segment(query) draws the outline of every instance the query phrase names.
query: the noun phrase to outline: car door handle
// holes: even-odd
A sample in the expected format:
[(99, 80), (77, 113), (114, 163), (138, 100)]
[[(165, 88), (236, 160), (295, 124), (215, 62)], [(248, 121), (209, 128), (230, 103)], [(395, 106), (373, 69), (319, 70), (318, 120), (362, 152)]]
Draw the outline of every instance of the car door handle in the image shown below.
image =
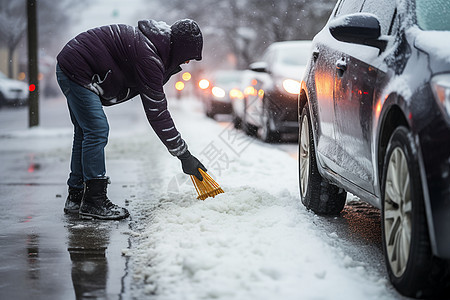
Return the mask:
[(313, 51), (312, 54), (314, 62), (316, 62), (318, 58), (319, 54), (319, 51)]
[(344, 73), (347, 69), (347, 63), (345, 61), (341, 60), (340, 60), (336, 62), (336, 66), (337, 72), (340, 78), (341, 77), (345, 74)]

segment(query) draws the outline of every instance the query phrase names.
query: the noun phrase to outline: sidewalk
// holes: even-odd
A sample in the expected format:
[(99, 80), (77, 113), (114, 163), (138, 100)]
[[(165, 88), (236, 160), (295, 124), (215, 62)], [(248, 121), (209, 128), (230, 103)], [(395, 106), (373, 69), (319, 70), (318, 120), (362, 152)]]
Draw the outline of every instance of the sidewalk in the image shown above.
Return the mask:
[[(66, 180), (68, 175), (72, 135), (72, 128), (64, 98), (41, 101), (40, 124), (39, 128), (27, 129), (28, 107), (0, 109), (0, 288), (0, 299), (79, 299), (83, 298), (110, 299), (128, 299), (130, 286), (127, 257), (122, 256), (122, 251), (130, 246), (128, 232), (130, 220), (110, 222), (100, 221), (83, 221), (77, 217), (64, 215), (63, 208), (67, 192)], [(112, 201), (120, 205), (128, 206), (127, 200), (134, 197), (140, 166), (139, 161), (120, 155), (125, 150), (119, 145), (114, 145), (108, 150), (107, 167), (113, 182), (108, 193)], [(142, 109), (137, 107), (140, 103), (136, 103), (120, 106), (120, 110), (108, 110), (107, 113), (116, 114), (115, 118), (110, 118), (110, 127), (122, 128), (116, 134), (126, 136), (126, 129), (133, 127), (143, 131), (148, 129)]]

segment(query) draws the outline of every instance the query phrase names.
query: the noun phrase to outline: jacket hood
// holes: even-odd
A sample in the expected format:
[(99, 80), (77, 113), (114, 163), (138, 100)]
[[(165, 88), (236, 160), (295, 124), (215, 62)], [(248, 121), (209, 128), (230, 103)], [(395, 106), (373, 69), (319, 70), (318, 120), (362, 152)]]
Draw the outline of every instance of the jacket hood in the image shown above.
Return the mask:
[(138, 28), (152, 43), (157, 49), (158, 53), (164, 64), (167, 70), (169, 65), (170, 55), (170, 49), (171, 29), (169, 25), (162, 21), (159, 22), (154, 20), (142, 20), (138, 22)]
[(165, 67), (164, 82), (167, 82), (171, 75), (181, 71), (181, 64), (189, 60), (202, 60), (202, 55), (203, 39), (202, 34), (198, 25), (195, 21), (188, 19), (182, 19), (169, 26), (163, 21), (147, 20), (142, 20), (138, 22), (138, 28), (154, 45), (157, 49), (159, 55), (163, 62)]

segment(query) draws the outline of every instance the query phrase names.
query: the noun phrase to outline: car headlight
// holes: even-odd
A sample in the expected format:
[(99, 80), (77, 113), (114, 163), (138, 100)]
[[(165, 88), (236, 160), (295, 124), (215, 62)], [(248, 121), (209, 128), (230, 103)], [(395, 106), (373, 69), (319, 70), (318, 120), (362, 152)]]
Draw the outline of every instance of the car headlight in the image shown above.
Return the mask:
[(224, 98), (226, 94), (225, 92), (226, 91), (219, 87), (213, 87), (212, 89), (212, 93), (215, 97), (220, 98)]
[(284, 81), (283, 79), (282, 85), (285, 91), (291, 94), (299, 95), (301, 87), (301, 83), (299, 81), (291, 79), (285, 79)]
[(440, 74), (442, 75), (437, 75), (432, 78), (431, 82), (431, 86), (435, 97), (438, 101), (439, 104), (446, 114), (449, 119), (447, 120), (450, 120), (450, 74)]

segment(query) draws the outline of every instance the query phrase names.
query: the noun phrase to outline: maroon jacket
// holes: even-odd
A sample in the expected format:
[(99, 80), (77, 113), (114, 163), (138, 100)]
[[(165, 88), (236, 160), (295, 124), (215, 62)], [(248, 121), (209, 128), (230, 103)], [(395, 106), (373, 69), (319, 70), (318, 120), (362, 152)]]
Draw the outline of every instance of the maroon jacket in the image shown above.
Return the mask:
[[(103, 105), (107, 106), (117, 104), (130, 99), (140, 94), (141, 98), (149, 123), (172, 155), (179, 156), (187, 150), (187, 146), (175, 126), (167, 107), (163, 86), (173, 74), (181, 71), (180, 64), (193, 59), (200, 60), (202, 48), (202, 35), (195, 22), (191, 20), (183, 20), (170, 27), (163, 22), (157, 22), (153, 20), (139, 21), (137, 27), (125, 25), (110, 25), (92, 29), (78, 35), (66, 44), (57, 57), (58, 63), (63, 72), (73, 81), (95, 92), (100, 98)], [(193, 24), (198, 33), (191, 34)]]

